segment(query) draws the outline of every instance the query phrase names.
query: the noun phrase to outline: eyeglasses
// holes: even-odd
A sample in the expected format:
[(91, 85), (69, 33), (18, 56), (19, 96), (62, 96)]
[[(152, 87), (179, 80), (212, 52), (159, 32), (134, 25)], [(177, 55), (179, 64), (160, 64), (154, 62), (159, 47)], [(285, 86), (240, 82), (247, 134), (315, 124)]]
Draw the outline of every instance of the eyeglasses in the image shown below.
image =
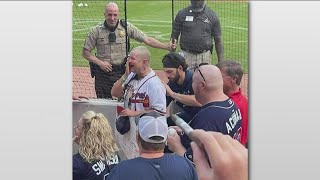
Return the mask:
[(195, 67), (194, 71), (195, 73), (196, 69), (198, 69), (200, 74), (204, 81), (205, 83), (206, 81), (200, 69), (200, 67), (204, 65), (208, 65), (208, 63), (201, 63), (199, 64)]

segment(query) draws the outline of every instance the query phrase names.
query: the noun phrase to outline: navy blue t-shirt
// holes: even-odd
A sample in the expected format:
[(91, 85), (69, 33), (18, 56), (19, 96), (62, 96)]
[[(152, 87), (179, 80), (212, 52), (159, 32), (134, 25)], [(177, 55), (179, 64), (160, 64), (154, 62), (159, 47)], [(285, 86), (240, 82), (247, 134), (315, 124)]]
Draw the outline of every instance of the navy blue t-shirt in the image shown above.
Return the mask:
[[(205, 105), (201, 107), (201, 109), (189, 123), (190, 126), (194, 129), (202, 129), (206, 131), (210, 131), (219, 132), (226, 135), (230, 135), (231, 137), (240, 141), (241, 133), (241, 129), (242, 119), (241, 114), (239, 109), (236, 105), (232, 100), (228, 98), (227, 100), (219, 102), (212, 102)], [(191, 141), (186, 134), (182, 134), (181, 139), (182, 145), (186, 148), (187, 152), (186, 151), (185, 156), (192, 161), (193, 159), (191, 146), (190, 145)]]
[(180, 156), (173, 154), (163, 154), (165, 155), (159, 158), (148, 159), (140, 157), (120, 162), (111, 172), (107, 178), (109, 180), (197, 180), (198, 178), (194, 166), (186, 159)]
[(86, 162), (78, 152), (77, 154), (73, 155), (73, 180), (105, 180), (108, 175), (113, 167), (118, 164), (120, 159), (118, 155), (114, 155), (111, 159), (107, 161), (103, 161), (99, 160), (92, 163)]
[[(191, 70), (186, 70), (185, 74), (185, 78), (183, 83), (184, 84), (180, 85), (176, 83), (169, 82), (168, 85), (172, 90), (174, 92), (181, 94), (190, 95), (194, 95), (194, 93), (192, 87), (192, 76), (193, 74)], [(178, 101), (175, 101), (171, 96), (167, 96), (167, 106), (169, 105), (172, 100), (174, 100), (178, 106), (182, 109), (189, 115), (189, 116), (191, 120), (194, 116), (200, 109), (200, 107), (190, 106), (184, 104)]]

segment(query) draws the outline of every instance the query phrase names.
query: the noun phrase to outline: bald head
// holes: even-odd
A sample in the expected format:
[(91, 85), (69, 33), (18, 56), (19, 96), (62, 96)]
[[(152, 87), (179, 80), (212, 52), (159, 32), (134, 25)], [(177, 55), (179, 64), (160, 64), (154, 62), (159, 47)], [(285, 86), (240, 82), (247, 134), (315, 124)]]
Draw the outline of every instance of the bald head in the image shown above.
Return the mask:
[(119, 11), (118, 5), (116, 3), (112, 2), (108, 3), (105, 7), (105, 11), (109, 10), (107, 9), (112, 10), (110, 9), (115, 10)]
[(128, 61), (129, 65), (129, 70), (139, 76), (137, 77), (140, 78), (145, 76), (151, 71), (150, 64), (150, 58), (151, 56), (149, 51), (146, 47), (142, 46), (139, 46), (132, 49), (129, 55)]
[(134, 54), (132, 53), (136, 54), (143, 59), (146, 59), (148, 63), (149, 64), (151, 56), (150, 51), (144, 46), (140, 46), (133, 48), (130, 53), (130, 54)]
[(104, 14), (108, 27), (114, 28), (117, 24), (119, 17), (119, 9), (117, 4), (113, 2), (111, 2), (106, 5)]
[(204, 105), (210, 102), (219, 101), (223, 101), (227, 99), (227, 97), (223, 92), (223, 79), (220, 71), (216, 66), (212, 65), (202, 65), (194, 72), (192, 86), (195, 96), (196, 100), (201, 104)]
[[(221, 74), (220, 69), (213, 65), (202, 65), (204, 66), (200, 66), (199, 68), (205, 80), (205, 82), (207, 86), (207, 91), (218, 91), (223, 89), (223, 79)], [(194, 74), (195, 81), (203, 81), (203, 78), (202, 78), (200, 73), (199, 70), (196, 70), (196, 72)]]

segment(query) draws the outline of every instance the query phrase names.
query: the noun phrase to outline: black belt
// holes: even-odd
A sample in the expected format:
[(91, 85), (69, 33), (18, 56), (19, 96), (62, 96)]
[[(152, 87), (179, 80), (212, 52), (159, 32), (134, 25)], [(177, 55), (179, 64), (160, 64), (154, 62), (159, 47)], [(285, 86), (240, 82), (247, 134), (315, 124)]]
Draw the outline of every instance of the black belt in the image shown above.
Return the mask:
[(125, 69), (125, 63), (121, 63), (123, 64), (111, 64), (112, 66), (113, 71), (121, 71)]
[[(108, 73), (102, 70), (99, 65), (95, 64), (91, 62), (89, 62), (91, 75), (92, 78), (96, 76), (98, 72), (99, 73), (101, 74), (103, 73), (108, 74)], [(125, 62), (121, 64), (112, 64), (112, 72), (121, 72), (123, 74), (125, 71)]]

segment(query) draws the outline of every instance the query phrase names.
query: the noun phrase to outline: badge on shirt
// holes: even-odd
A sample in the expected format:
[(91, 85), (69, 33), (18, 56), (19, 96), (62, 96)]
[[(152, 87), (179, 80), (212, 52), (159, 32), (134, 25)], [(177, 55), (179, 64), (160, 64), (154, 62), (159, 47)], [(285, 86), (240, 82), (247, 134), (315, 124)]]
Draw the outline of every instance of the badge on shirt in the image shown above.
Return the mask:
[(186, 21), (193, 21), (193, 16), (186, 16), (185, 22)]
[(123, 30), (119, 30), (119, 37), (124, 37), (125, 35), (125, 31)]

